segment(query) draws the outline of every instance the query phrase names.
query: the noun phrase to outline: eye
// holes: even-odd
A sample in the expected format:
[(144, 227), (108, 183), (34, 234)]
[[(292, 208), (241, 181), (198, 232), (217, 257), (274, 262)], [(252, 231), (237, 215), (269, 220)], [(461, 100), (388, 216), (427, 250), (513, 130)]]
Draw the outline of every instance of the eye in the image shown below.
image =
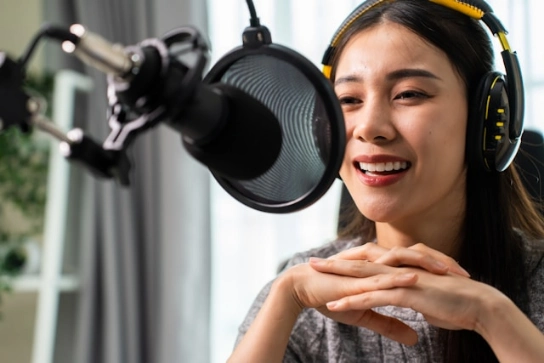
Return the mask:
[(354, 105), (362, 103), (362, 100), (352, 97), (347, 96), (345, 97), (340, 97), (339, 100), (340, 104), (343, 105)]
[(407, 100), (408, 99), (423, 99), (428, 98), (430, 97), (426, 94), (418, 91), (405, 91), (396, 96), (395, 99)]

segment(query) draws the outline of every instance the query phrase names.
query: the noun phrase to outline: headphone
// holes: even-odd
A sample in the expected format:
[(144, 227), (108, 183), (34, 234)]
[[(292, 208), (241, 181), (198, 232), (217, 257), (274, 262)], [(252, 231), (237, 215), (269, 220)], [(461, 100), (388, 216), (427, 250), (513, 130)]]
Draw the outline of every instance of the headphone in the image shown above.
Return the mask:
[[(512, 51), (506, 37), (507, 31), (493, 12), (492, 8), (482, 0), (421, 0), (431, 2), (451, 9), (477, 20), (481, 20), (500, 42), (502, 49), (501, 53), (506, 73), (493, 71), (486, 73), (480, 82), (474, 102), (475, 121), (481, 124), (474, 128), (476, 146), (471, 146), (472, 142), (468, 141), (466, 146), (480, 149), (468, 155), (475, 154), (477, 161), (485, 170), (502, 172), (511, 164), (520, 146), (523, 131), (524, 99), (523, 82), (519, 63), (516, 53)], [(364, 14), (376, 7), (392, 0), (367, 0), (357, 7), (344, 21), (335, 33), (332, 40), (325, 53), (322, 62), (324, 75), (330, 79), (332, 67), (331, 62), (337, 46), (351, 25)], [(470, 135), (468, 140), (474, 140)]]

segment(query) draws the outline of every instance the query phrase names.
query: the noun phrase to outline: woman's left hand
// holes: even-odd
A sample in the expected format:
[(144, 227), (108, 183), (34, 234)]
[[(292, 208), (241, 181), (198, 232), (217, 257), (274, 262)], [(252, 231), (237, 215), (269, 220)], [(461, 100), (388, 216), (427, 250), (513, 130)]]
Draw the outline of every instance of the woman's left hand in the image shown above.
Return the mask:
[(389, 249), (372, 242), (369, 242), (357, 247), (350, 248), (328, 258), (331, 259), (358, 260), (367, 260), (374, 263), (378, 263), (390, 266), (400, 267), (402, 266), (406, 267), (410, 266), (414, 267), (418, 267), (436, 274), (445, 274), (449, 272), (455, 273), (462, 276), (470, 277), (469, 273), (464, 269), (451, 257), (441, 252), (431, 248), (421, 243), (415, 244), (409, 247), (396, 247)]
[[(369, 309), (377, 307), (390, 305), (411, 308), (421, 313), (429, 323), (447, 329), (460, 329), (477, 330), (485, 303), (497, 298), (503, 299), (504, 295), (493, 287), (454, 273), (436, 274), (420, 268), (408, 267), (397, 267), (393, 273), (413, 273), (417, 275), (417, 282), (411, 286), (377, 289), (359, 294), (345, 297), (327, 304), (327, 309), (331, 312), (336, 313)], [(358, 265), (366, 261), (333, 258), (325, 260), (312, 259), (309, 264), (318, 272), (357, 277)], [(376, 277), (372, 276), (360, 278), (372, 279)]]

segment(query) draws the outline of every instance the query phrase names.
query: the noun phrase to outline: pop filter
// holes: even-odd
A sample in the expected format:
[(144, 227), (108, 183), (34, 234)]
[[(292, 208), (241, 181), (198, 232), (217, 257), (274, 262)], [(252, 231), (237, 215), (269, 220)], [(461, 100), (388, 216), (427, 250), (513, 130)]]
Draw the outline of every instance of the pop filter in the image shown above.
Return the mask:
[(345, 129), (342, 111), (331, 84), (317, 67), (303, 56), (283, 46), (272, 43), (270, 33), (266, 27), (253, 24), (243, 32), (243, 45), (229, 52), (216, 63), (204, 78), (203, 82), (211, 84), (225, 84), (238, 89), (259, 101), (271, 111), (280, 123), (282, 136), (281, 149), (274, 165), (262, 174), (252, 179), (243, 180), (227, 177), (210, 169), (211, 173), (225, 191), (240, 202), (256, 210), (274, 213), (285, 213), (297, 211), (312, 204), (324, 195), (336, 178), (343, 158), (345, 146)]

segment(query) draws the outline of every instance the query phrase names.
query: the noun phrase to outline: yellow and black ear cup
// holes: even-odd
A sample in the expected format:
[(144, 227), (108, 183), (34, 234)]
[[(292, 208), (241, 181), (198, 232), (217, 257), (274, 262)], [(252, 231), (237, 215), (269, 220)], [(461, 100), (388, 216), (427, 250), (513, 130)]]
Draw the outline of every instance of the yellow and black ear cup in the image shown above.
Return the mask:
[(510, 164), (513, 160), (519, 148), (520, 138), (510, 138), (509, 127), (510, 129), (510, 108), (506, 82), (503, 75), (498, 72), (489, 72), (486, 76), (482, 78), (475, 100), (478, 104), (474, 114), (476, 116), (467, 122), (469, 122), (468, 128), (476, 128), (475, 132), (477, 140), (467, 140), (468, 145), (475, 145), (481, 149), (469, 152), (476, 157), (486, 170), (491, 171), (504, 171)]

